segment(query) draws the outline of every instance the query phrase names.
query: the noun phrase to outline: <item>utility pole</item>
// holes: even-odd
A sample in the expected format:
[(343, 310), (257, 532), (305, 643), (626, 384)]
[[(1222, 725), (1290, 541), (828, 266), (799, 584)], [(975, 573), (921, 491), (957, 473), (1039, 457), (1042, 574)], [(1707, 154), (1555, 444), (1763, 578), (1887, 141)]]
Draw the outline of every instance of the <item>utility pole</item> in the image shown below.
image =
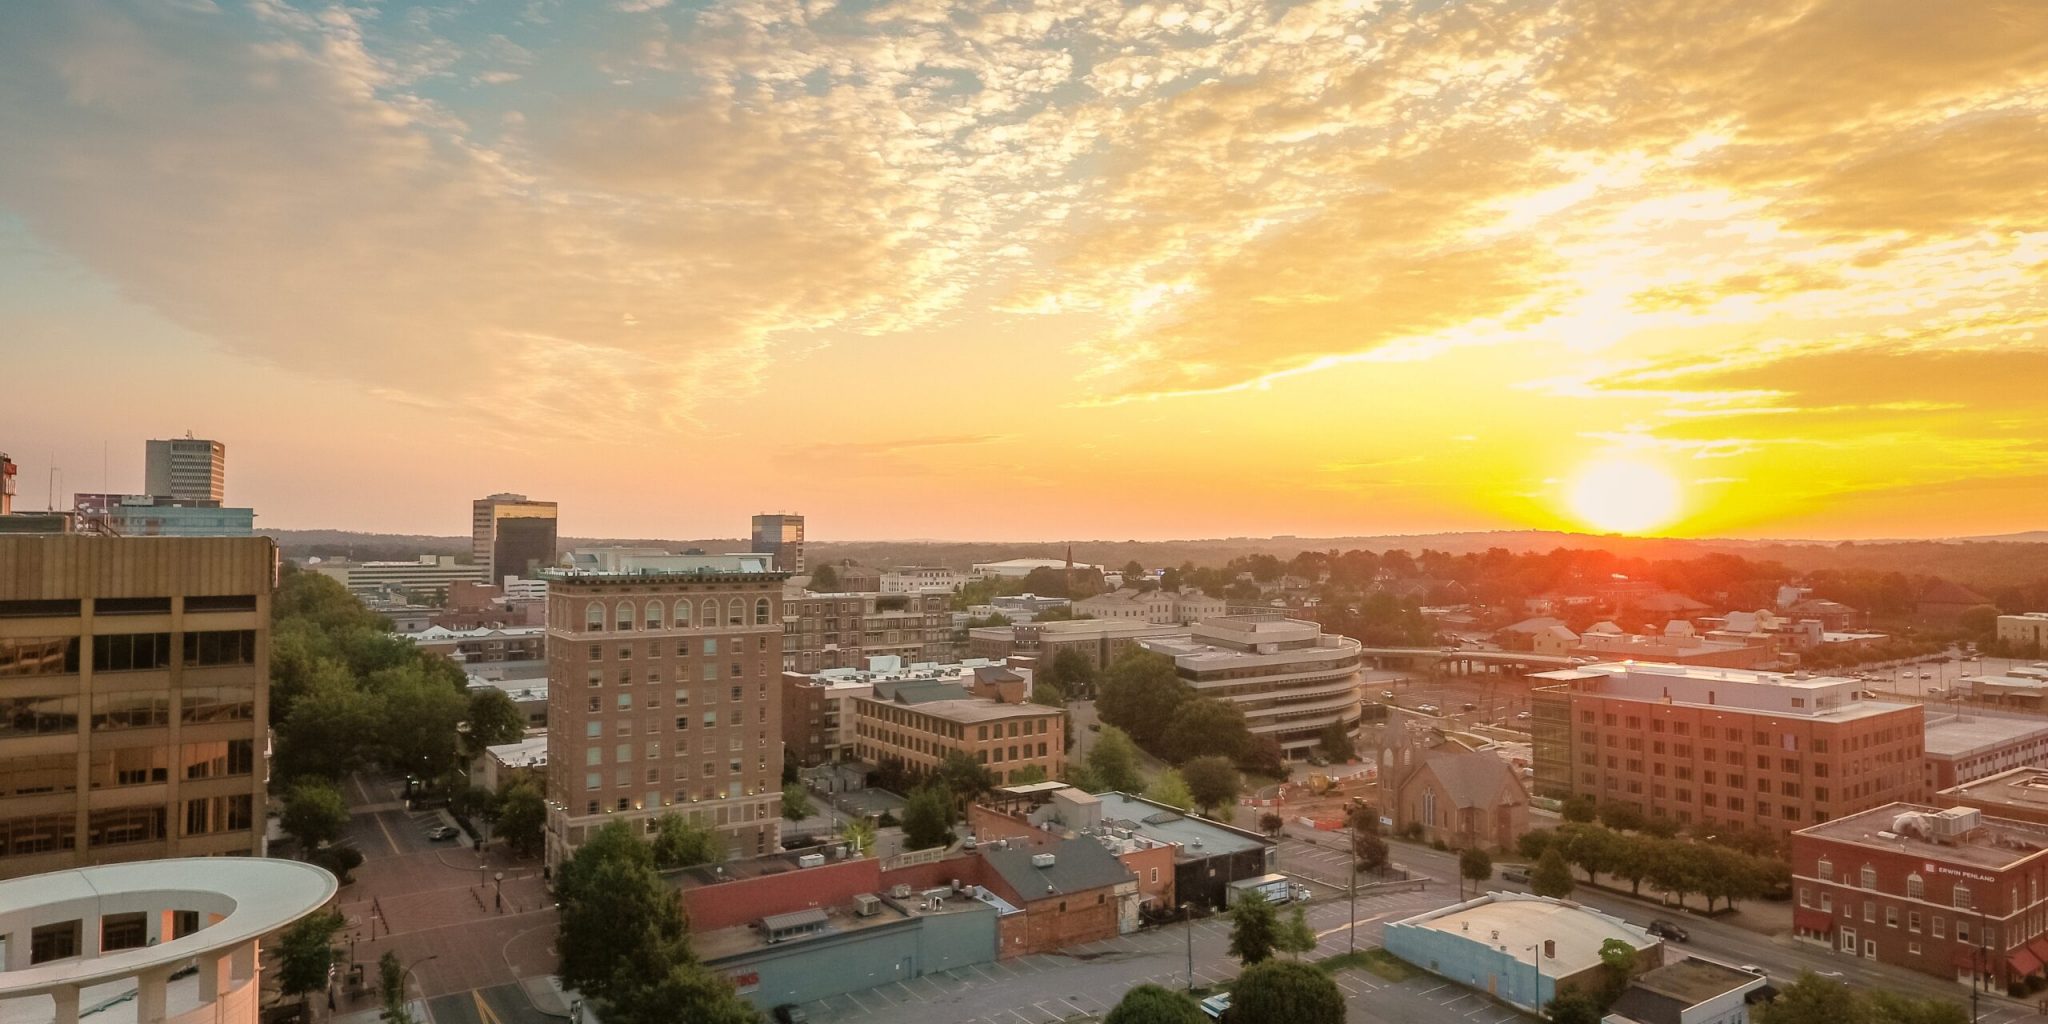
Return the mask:
[(1192, 930), (1193, 924), (1192, 903), (1182, 903), (1181, 908), (1186, 925), (1185, 929), (1187, 949), (1187, 991), (1192, 994), (1193, 986), (1192, 949)]
[(1349, 864), (1349, 952), (1356, 953), (1356, 906), (1358, 863), (1355, 839), (1356, 831), (1354, 814), (1354, 825), (1347, 831), (1352, 842), (1347, 852)]

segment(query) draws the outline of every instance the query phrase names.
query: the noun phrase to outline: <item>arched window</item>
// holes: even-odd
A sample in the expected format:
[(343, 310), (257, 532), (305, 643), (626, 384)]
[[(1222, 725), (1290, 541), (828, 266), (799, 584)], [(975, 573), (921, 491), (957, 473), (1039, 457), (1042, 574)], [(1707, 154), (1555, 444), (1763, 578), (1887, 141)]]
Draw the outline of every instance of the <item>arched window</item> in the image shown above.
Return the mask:
[(765, 597), (756, 599), (754, 613), (754, 625), (769, 625), (770, 601)]
[(600, 602), (591, 601), (586, 605), (585, 626), (586, 631), (603, 631), (605, 624), (605, 617), (603, 608)]
[(634, 605), (628, 601), (620, 601), (615, 606), (614, 612), (615, 626), (615, 631), (630, 631), (634, 629)]
[(644, 630), (659, 630), (663, 628), (666, 604), (658, 599), (650, 599), (644, 607)]
[(1918, 899), (1924, 898), (1924, 882), (1920, 873), (1914, 872), (1907, 877), (1906, 888), (1906, 894), (1909, 898)]
[(674, 621), (673, 625), (677, 628), (687, 628), (691, 625), (692, 617), (692, 603), (690, 599), (685, 598), (676, 600), (674, 608)]
[(702, 601), (701, 614), (699, 624), (700, 628), (713, 628), (717, 626), (720, 619), (718, 603), (716, 599), (707, 598)]
[(1873, 867), (1867, 864), (1862, 866), (1860, 873), (1860, 887), (1865, 889), (1874, 890), (1877, 886), (1877, 873)]
[(728, 625), (744, 625), (744, 605), (740, 598), (731, 598), (727, 604)]

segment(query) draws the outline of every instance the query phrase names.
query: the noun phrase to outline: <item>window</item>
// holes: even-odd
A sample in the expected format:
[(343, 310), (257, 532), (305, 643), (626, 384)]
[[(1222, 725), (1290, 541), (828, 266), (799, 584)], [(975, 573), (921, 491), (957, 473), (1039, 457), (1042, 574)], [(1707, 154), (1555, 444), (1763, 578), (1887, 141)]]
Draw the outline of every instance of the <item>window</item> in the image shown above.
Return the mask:
[(93, 667), (98, 672), (156, 670), (168, 668), (171, 656), (170, 633), (138, 633), (134, 634), (110, 634), (98, 635), (93, 638)]
[(689, 628), (692, 623), (692, 601), (685, 598), (676, 600), (674, 606), (674, 613), (673, 626), (678, 629)]
[(1866, 864), (1860, 870), (1860, 888), (1873, 890), (1877, 888), (1877, 878), (1875, 869), (1871, 866)]
[(29, 964), (33, 965), (80, 956), (81, 952), (82, 920), (72, 920), (33, 927), (31, 931)]
[(631, 631), (634, 627), (635, 616), (633, 604), (628, 601), (620, 601), (615, 605), (614, 618), (616, 631)]
[(1876, 918), (1874, 901), (1864, 900), (1862, 906), (1862, 916), (1864, 921), (1874, 923)]
[(0, 638), (0, 678), (49, 675), (74, 674), (80, 670), (80, 641), (77, 637), (30, 638)]
[(1921, 914), (1917, 911), (1910, 911), (1907, 916), (1908, 931), (1916, 933), (1921, 932)]
[[(603, 606), (598, 602), (593, 601), (586, 605), (585, 624), (585, 631), (590, 632), (603, 631), (605, 623)], [(597, 656), (594, 646), (592, 656)]]
[(1944, 918), (1938, 915), (1932, 915), (1930, 922), (1930, 935), (1935, 938), (1944, 938), (1945, 930)]
[[(1972, 895), (1970, 890), (1966, 885), (1957, 884), (1953, 887), (1952, 898), (1952, 906), (1964, 909), (1972, 908)], [(1962, 936), (1963, 925), (1959, 921), (1958, 928), (1958, 938)]]
[(249, 665), (255, 662), (255, 631), (250, 630), (188, 632), (183, 635), (183, 662), (186, 666)]
[(768, 599), (764, 597), (756, 599), (754, 610), (754, 625), (769, 625), (770, 603)]
[(1897, 908), (1892, 906), (1887, 906), (1885, 909), (1886, 926), (1892, 928), (1897, 928), (1899, 924), (1899, 916)]
[(1817, 863), (1817, 875), (1822, 880), (1833, 880), (1833, 875), (1832, 864), (1828, 859), (1822, 858)]
[[(718, 603), (715, 599), (707, 598), (702, 601), (700, 626), (706, 628), (716, 627), (719, 622), (719, 608)], [(707, 653), (712, 653), (710, 646), (714, 641), (707, 640)]]
[(1916, 872), (1908, 875), (1906, 883), (1906, 894), (1909, 898), (1918, 899), (1924, 898), (1924, 884), (1921, 876)]
[(644, 609), (643, 628), (650, 631), (664, 629), (664, 621), (665, 607), (664, 602), (654, 599), (647, 602)]

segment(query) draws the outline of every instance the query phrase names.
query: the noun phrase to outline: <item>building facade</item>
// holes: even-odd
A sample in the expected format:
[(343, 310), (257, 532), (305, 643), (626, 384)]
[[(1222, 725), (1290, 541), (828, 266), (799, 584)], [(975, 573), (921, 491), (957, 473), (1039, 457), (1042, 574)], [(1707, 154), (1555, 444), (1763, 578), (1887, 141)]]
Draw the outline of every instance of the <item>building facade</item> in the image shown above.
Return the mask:
[(165, 857), (263, 853), (266, 800), (270, 605), (277, 572), (276, 548), (268, 538), (123, 538), (72, 534), (0, 537), (0, 878), (84, 865)]
[(1383, 815), (1393, 818), (1396, 832), (1413, 824), (1421, 825), (1423, 841), (1440, 841), (1454, 848), (1513, 850), (1519, 837), (1529, 830), (1529, 794), (1509, 764), (1491, 752), (1474, 752), (1447, 743), (1433, 748), (1425, 741), (1434, 731), (1410, 720), (1405, 712), (1391, 711), (1381, 732), (1384, 744), (1378, 755), (1378, 804)]
[(732, 856), (758, 855), (778, 849), (782, 756), (780, 688), (782, 575), (757, 555), (734, 555), (615, 560), (613, 571), (550, 571), (548, 644), (548, 864), (560, 864), (595, 827), (619, 817), (650, 831), (661, 814), (680, 813), (720, 831)]
[(784, 670), (807, 674), (835, 668), (864, 668), (876, 657), (894, 657), (905, 663), (950, 661), (954, 656), (949, 595), (942, 593), (818, 593), (789, 587), (783, 601)]
[(215, 505), (224, 504), (225, 447), (221, 442), (188, 437), (146, 441), (145, 489), (148, 494), (187, 501), (210, 502)]
[(2048, 612), (2032, 612), (2016, 615), (1999, 615), (1995, 622), (1996, 637), (2004, 643), (2015, 646), (2022, 650), (2030, 650), (2037, 655), (2048, 654)]
[(805, 554), (805, 517), (798, 514), (759, 514), (752, 517), (751, 524), (752, 551), (771, 555), (775, 571), (799, 575), (805, 573), (808, 565)]
[(472, 502), (472, 562), (483, 569), (482, 582), (501, 584), (508, 577), (531, 578), (557, 562), (557, 502), (531, 500), (524, 494), (499, 493)]
[(1928, 794), (2029, 765), (2048, 764), (2048, 720), (2032, 715), (2006, 711), (1960, 710), (1958, 705), (1927, 705), (1923, 773)]
[(1074, 612), (1106, 620), (1135, 620), (1157, 625), (1188, 625), (1227, 613), (1224, 599), (1211, 597), (1198, 590), (1167, 591), (1124, 588), (1073, 602)]
[[(1064, 651), (1076, 651), (1100, 671), (1131, 649), (1139, 648), (1146, 639), (1184, 638), (1189, 634), (1184, 627), (1129, 620), (1059, 620), (974, 628), (968, 632), (968, 655), (997, 660), (1014, 658), (1034, 660), (1037, 665), (1049, 666)], [(1072, 697), (1092, 697), (1092, 694), (1070, 694)]]
[(1725, 823), (1788, 832), (1927, 792), (1922, 769), (1925, 717), (1921, 706), (1862, 699), (1858, 680), (1729, 669), (1612, 662), (1537, 674), (1531, 696), (1533, 759), (1537, 792), (1560, 797), (1578, 795), (1633, 805), (1646, 814), (1666, 816), (1681, 825)]
[(1874, 960), (1965, 983), (2018, 991), (2028, 979), (2042, 978), (2048, 958), (2048, 828), (2032, 823), (1992, 817), (1970, 807), (1943, 808), (1902, 801), (1795, 832), (1792, 837), (1796, 936), (1846, 957)]
[(1031, 669), (1014, 669), (983, 659), (944, 663), (908, 662), (894, 655), (867, 659), (865, 667), (829, 669), (814, 673), (783, 672), (784, 746), (805, 766), (852, 761), (856, 756), (857, 736), (853, 726), (858, 717), (857, 698), (872, 696), (877, 683), (936, 682), (972, 687), (979, 672), (993, 668), (1026, 681), (1027, 693)]
[(988, 768), (1000, 784), (1022, 781), (1018, 775), (1035, 768), (1046, 779), (1057, 779), (1065, 770), (1064, 712), (1060, 709), (1024, 701), (1022, 688), (964, 687), (956, 683), (918, 681), (875, 683), (871, 694), (853, 697), (855, 758), (878, 767), (892, 765), (917, 775), (934, 771), (954, 752), (962, 753)]
[(1144, 648), (1172, 658), (1178, 675), (1197, 695), (1229, 701), (1243, 712), (1252, 735), (1275, 740), (1287, 758), (1305, 758), (1319, 741), (1322, 730), (1334, 722), (1353, 729), (1361, 717), (1360, 692), (1361, 643), (1350, 638), (1322, 632), (1319, 624), (1268, 613), (1214, 617), (1191, 627), (1188, 637), (1139, 640)]

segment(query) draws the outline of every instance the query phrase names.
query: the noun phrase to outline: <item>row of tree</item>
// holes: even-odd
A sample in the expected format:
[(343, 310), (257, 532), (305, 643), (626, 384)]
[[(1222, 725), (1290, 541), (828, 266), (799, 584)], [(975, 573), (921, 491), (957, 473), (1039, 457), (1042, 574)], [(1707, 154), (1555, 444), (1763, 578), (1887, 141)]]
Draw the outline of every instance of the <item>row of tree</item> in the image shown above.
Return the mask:
[(1126, 651), (1104, 672), (1098, 690), (1097, 710), (1104, 723), (1123, 729), (1139, 746), (1175, 766), (1202, 757), (1220, 757), (1246, 771), (1277, 777), (1287, 774), (1280, 749), (1273, 739), (1252, 735), (1242, 711), (1231, 702), (1200, 696), (1180, 678), (1171, 658), (1136, 647)]
[(1530, 831), (1518, 839), (1518, 853), (1537, 862), (1531, 874), (1531, 888), (1543, 896), (1567, 896), (1574, 885), (1565, 866), (1583, 871), (1590, 885), (1600, 873), (1628, 881), (1636, 895), (1645, 881), (1677, 897), (1681, 907), (1688, 895), (1703, 895), (1710, 913), (1719, 901), (1731, 906), (1737, 901), (1779, 892), (1790, 882), (1789, 867), (1783, 860), (1755, 855), (1717, 843), (1616, 831), (1594, 823), (1567, 823), (1555, 829)]

